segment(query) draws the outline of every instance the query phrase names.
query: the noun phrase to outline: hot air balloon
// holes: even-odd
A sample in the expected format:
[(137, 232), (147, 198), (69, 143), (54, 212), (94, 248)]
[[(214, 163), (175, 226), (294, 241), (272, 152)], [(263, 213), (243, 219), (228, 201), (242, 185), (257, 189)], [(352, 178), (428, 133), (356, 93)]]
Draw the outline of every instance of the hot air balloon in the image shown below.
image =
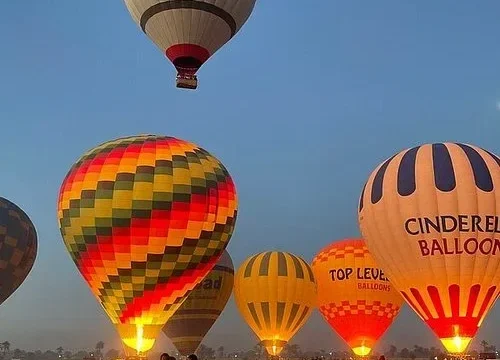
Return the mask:
[(351, 348), (357, 356), (367, 356), (371, 351), (378, 340), (385, 332), (399, 313), (404, 301), (399, 292), (392, 286), (383, 270), (378, 267), (362, 239), (350, 239), (331, 243), (317, 254), (313, 260), (312, 267), (317, 284), (318, 302), (319, 310), (323, 317)]
[(197, 89), (197, 79), (196, 74), (200, 67), (218, 50), (236, 35), (252, 13), (256, 0), (230, 0), (226, 1), (210, 0), (125, 0), (126, 5), (133, 19), (146, 35), (163, 51), (178, 71), (177, 88)]
[(309, 265), (303, 259), (288, 252), (269, 251), (257, 254), (245, 260), (236, 273), (234, 288), (235, 300), (239, 311), (248, 325), (256, 334), (270, 356), (278, 356), (284, 346), (307, 321), (316, 303), (316, 285), (313, 273)]
[(153, 347), (157, 335), (188, 294), (208, 273), (216, 263), (230, 240), (234, 228), (237, 212), (237, 200), (235, 186), (227, 170), (217, 159), (201, 148), (191, 143), (171, 137), (147, 135), (122, 138), (104, 143), (84, 154), (70, 169), (61, 186), (58, 202), (58, 218), (65, 245), (77, 267), (116, 328), (125, 345), (139, 353), (144, 353)]
[(398, 153), (379, 166), (370, 176), (362, 193), (359, 206), (359, 223), (368, 248), (378, 264), (382, 267), (394, 286), (401, 292), (406, 301), (434, 332), (449, 352), (459, 354), (465, 350), (498, 297), (500, 292), (500, 190), (500, 161), (497, 156), (479, 147), (458, 143), (437, 143), (418, 146)]
[(189, 294), (186, 299), (169, 320), (163, 329), (163, 331), (173, 343), (182, 356), (186, 356), (195, 353), (201, 342), (218, 318), (225, 307), (233, 291), (234, 273), (233, 263), (227, 251), (224, 251), (218, 262), (208, 274)]
[(25, 212), (12, 202), (0, 196), (0, 305), (15, 292), (24, 281), (30, 272), (34, 264), (37, 253), (37, 235), (35, 227)]

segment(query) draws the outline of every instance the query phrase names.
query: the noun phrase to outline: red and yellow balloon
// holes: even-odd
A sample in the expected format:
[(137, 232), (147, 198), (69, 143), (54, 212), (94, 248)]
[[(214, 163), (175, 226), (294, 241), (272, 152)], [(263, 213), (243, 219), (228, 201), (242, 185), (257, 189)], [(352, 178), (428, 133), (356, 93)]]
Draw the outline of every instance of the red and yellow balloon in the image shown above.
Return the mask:
[(156, 338), (167, 321), (182, 303), (187, 295), (208, 273), (218, 260), (231, 238), (237, 214), (237, 198), (233, 180), (223, 165), (205, 150), (189, 142), (167, 136), (141, 135), (109, 141), (87, 152), (70, 169), (61, 186), (58, 202), (58, 216), (62, 238), (73, 260), (119, 333), (125, 345), (138, 353), (146, 352), (153, 347)]
[(396, 289), (392, 286), (384, 272), (375, 262), (362, 239), (347, 239), (332, 243), (320, 251), (313, 259), (312, 267), (317, 284), (318, 302), (319, 311), (332, 328), (336, 331), (349, 346), (357, 356), (367, 356), (374, 347), (376, 343), (393, 322), (399, 313), (404, 300)]
[(465, 351), (500, 294), (500, 159), (495, 155), (479, 147), (458, 143), (436, 143), (417, 146), (398, 153), (376, 168), (369, 178), (361, 195), (359, 209), (359, 224), (369, 249), (376, 261), (385, 271), (393, 284), (402, 294), (406, 301), (437, 335), (450, 353), (461, 353)]

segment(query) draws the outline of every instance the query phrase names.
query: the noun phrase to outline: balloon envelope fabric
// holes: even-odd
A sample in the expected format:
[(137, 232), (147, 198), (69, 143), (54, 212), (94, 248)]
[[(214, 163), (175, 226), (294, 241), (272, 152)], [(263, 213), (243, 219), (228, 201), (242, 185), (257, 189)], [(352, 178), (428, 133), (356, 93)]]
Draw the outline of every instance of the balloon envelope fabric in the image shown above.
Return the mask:
[(374, 347), (379, 339), (393, 322), (399, 313), (404, 300), (400, 294), (390, 283), (383, 271), (375, 262), (362, 239), (348, 239), (334, 242), (321, 250), (313, 259), (312, 268), (317, 282), (318, 306), (321, 314), (330, 325), (347, 343), (357, 356), (367, 356)]
[(399, 152), (376, 168), (370, 176), (361, 195), (359, 207), (359, 224), (368, 248), (377, 262), (385, 271), (393, 284), (403, 295), (406, 301), (434, 332), (449, 352), (462, 353), (467, 347), (500, 294), (500, 159), (494, 154), (476, 146), (458, 143), (437, 143), (421, 145)]
[(194, 354), (205, 336), (219, 317), (221, 313), (224, 309), (233, 291), (234, 275), (234, 270), (231, 258), (227, 251), (224, 251), (218, 262), (204, 279), (198, 284), (194, 290), (190, 292), (186, 299), (169, 320), (163, 329), (163, 331), (173, 343), (182, 356), (186, 356)]
[(26, 213), (15, 204), (0, 196), (0, 305), (17, 290), (26, 278), (30, 272), (36, 259), (38, 246), (36, 229)]
[(240, 266), (235, 277), (234, 291), (236, 303), (240, 313), (246, 322), (260, 339), (265, 347), (269, 355), (277, 357), (285, 345), (307, 321), (316, 304), (316, 284), (312, 270), (305, 260), (291, 253), (276, 251), (268, 251), (250, 257)]
[(69, 171), (61, 187), (58, 204), (58, 215), (61, 233), (69, 253), (91, 289), (102, 305), (126, 345), (140, 353), (149, 350), (166, 322), (197, 283), (203, 279), (215, 264), (230, 240), (237, 215), (237, 202), (235, 186), (225, 167), (204, 149), (185, 141), (167, 136), (142, 135), (123, 138), (107, 142), (89, 151), (78, 160)]

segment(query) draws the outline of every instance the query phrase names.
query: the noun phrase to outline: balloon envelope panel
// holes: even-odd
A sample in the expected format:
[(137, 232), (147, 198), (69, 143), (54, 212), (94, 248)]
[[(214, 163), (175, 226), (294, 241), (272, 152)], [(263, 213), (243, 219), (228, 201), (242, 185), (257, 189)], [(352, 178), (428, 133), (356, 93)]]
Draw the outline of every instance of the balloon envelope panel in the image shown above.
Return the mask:
[(318, 306), (321, 314), (330, 325), (346, 342), (357, 356), (365, 356), (369, 354), (378, 340), (393, 322), (399, 312), (404, 301), (400, 294), (390, 283), (384, 272), (375, 262), (362, 239), (350, 239), (331, 243), (317, 254), (313, 260), (312, 267), (317, 282), (318, 300)]
[(227, 251), (224, 251), (218, 262), (207, 275), (189, 294), (186, 299), (169, 320), (163, 329), (163, 331), (173, 343), (179, 352), (184, 356), (194, 354), (205, 336), (219, 317), (221, 313), (224, 309), (230, 297), (233, 290), (234, 276), (234, 270), (232, 261)]
[(231, 237), (237, 213), (236, 191), (232, 179), (223, 165), (209, 153), (195, 145), (182, 140), (164, 136), (142, 135), (109, 141), (93, 149), (80, 158), (70, 170), (61, 187), (58, 205), (58, 214), (61, 233), (69, 253), (94, 294), (99, 300), (127, 346), (145, 351), (151, 348), (161, 328), (182, 302), (185, 296), (214, 266)]
[(208, 0), (167, 0), (163, 1), (151, 0), (125, 0), (126, 5), (133, 19), (147, 35), (169, 58), (180, 71), (186, 71), (191, 68), (194, 72), (211, 56), (234, 36), (248, 19), (254, 7), (256, 0), (232, 0), (228, 1)]
[(269, 251), (255, 255), (247, 259), (240, 267), (235, 277), (234, 293), (237, 306), (244, 319), (260, 339), (270, 355), (277, 355), (282, 351), (283, 347), (307, 321), (316, 303), (316, 285), (312, 269), (303, 259), (288, 252)]
[(37, 253), (37, 234), (34, 225), (26, 214), (16, 205), (7, 199), (0, 197), (0, 305), (16, 291), (16, 290), (24, 281), (34, 265)]
[(460, 353), (465, 350), (500, 293), (500, 227), (499, 223), (500, 207), (500, 160), (496, 155), (475, 146), (457, 143), (438, 143), (419, 146), (400, 152), (379, 166), (370, 176), (361, 195), (359, 210), (360, 227), (369, 249), (378, 263), (384, 268), (394, 286), (401, 291), (406, 301), (432, 329), (450, 352)]

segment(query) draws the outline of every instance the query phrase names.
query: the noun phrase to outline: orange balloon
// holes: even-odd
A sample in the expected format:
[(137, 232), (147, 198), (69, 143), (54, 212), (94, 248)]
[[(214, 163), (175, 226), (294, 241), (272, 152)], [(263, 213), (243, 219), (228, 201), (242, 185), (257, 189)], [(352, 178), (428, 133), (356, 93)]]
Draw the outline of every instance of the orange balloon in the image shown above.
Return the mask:
[(458, 143), (437, 143), (423, 145), (402, 151), (380, 165), (370, 176), (361, 195), (359, 210), (359, 224), (369, 250), (390, 278), (392, 283), (403, 295), (407, 302), (435, 333), (449, 352), (462, 353), (475, 335), (500, 293), (500, 160), (496, 155), (475, 146)]
[(321, 314), (329, 324), (351, 348), (356, 355), (365, 356), (369, 354), (378, 340), (385, 332), (399, 313), (404, 300), (396, 289), (392, 286), (384, 272), (378, 267), (362, 239), (349, 239), (332, 243), (320, 251), (313, 260), (312, 267), (317, 282), (318, 306)]

